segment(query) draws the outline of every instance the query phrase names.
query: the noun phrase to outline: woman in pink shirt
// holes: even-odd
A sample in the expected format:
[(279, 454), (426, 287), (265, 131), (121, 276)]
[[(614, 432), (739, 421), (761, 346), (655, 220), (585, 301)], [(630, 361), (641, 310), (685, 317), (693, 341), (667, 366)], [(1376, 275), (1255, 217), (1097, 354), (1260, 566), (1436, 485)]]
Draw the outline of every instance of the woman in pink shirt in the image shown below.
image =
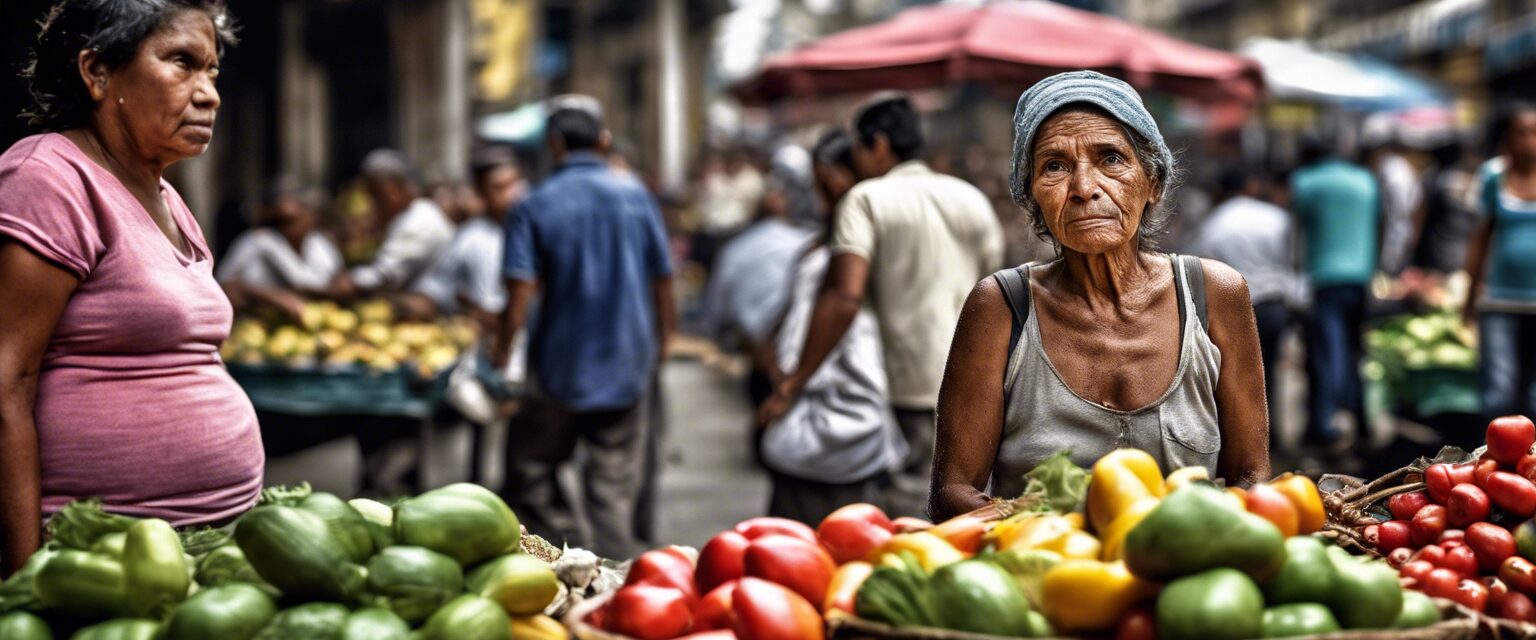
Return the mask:
[(15, 570), (38, 545), (42, 519), (73, 499), (100, 496), (108, 510), (131, 515), (161, 517), (178, 526), (225, 523), (253, 505), (261, 487), (264, 452), (251, 402), (225, 372), (217, 352), (231, 325), (231, 308), (212, 275), (212, 259), (196, 220), (162, 174), (168, 165), (203, 153), (211, 139), (219, 97), (215, 85), (222, 48), (233, 40), (228, 17), (219, 0), (70, 0), (57, 3), (44, 21), (27, 77), (34, 100), (31, 123), (44, 133), (21, 140), (0, 156), (0, 347), (0, 576)]

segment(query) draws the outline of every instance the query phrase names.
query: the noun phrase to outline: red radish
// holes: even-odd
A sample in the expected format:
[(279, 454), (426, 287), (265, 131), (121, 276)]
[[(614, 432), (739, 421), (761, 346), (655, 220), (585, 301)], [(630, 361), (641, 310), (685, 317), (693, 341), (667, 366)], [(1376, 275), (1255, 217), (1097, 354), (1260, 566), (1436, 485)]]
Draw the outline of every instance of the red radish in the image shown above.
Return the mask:
[[(1440, 505), (1427, 505), (1418, 511), (1412, 520), (1410, 526), (1410, 535), (1413, 546), (1420, 546), (1432, 543), (1439, 539), (1447, 527), (1447, 508)], [(1386, 533), (1380, 533), (1381, 538), (1386, 538)]]
[(1536, 513), (1536, 483), (1515, 474), (1506, 472), (1495, 472), (1489, 476), (1486, 487), (1490, 501), (1505, 511), (1523, 517), (1529, 517)]
[(1388, 499), (1388, 507), (1394, 519), (1401, 520), (1411, 520), (1421, 507), (1431, 502), (1428, 493), (1424, 491), (1415, 491), (1413, 492), (1397, 494)]
[(1446, 504), (1448, 522), (1451, 527), (1464, 528), (1473, 523), (1482, 521), (1487, 519), (1491, 510), (1491, 505), (1488, 494), (1476, 485), (1468, 484), (1461, 484), (1453, 488)]
[(1506, 529), (1487, 522), (1477, 522), (1467, 529), (1467, 546), (1472, 549), (1483, 572), (1494, 573), (1506, 559), (1515, 555), (1517, 551), (1515, 537)]
[[(1377, 545), (1378, 551), (1389, 552), (1395, 549), (1411, 546), (1413, 537), (1412, 532), (1412, 526), (1409, 522), (1398, 520), (1391, 520), (1378, 526), (1377, 534), (1378, 538)], [(1443, 530), (1443, 521), (1440, 528)]]
[(1446, 551), (1446, 556), (1439, 566), (1450, 569), (1463, 576), (1470, 577), (1475, 577), (1479, 575), (1479, 564), (1475, 553), (1469, 546), (1457, 546)]
[(1413, 554), (1413, 550), (1407, 547), (1403, 547), (1395, 549), (1387, 555), (1387, 563), (1394, 568), (1400, 568), (1407, 563)]
[(1531, 452), (1532, 445), (1536, 443), (1536, 424), (1524, 416), (1515, 415), (1496, 418), (1488, 425), (1486, 436), (1488, 455), (1502, 464), (1512, 466), (1517, 464), (1521, 458)]

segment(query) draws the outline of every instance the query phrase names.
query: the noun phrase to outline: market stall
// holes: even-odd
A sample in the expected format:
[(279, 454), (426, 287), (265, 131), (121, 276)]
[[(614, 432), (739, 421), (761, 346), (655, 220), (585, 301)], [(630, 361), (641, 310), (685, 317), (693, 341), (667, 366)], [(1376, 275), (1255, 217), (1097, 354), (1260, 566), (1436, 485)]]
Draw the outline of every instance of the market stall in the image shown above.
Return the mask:
[(387, 504), (288, 487), (268, 488), (258, 505), (226, 529), (174, 530), (163, 521), (105, 514), (97, 501), (74, 502), (50, 522), (49, 543), (0, 588), (0, 640), (233, 638), (591, 639), (596, 640), (851, 638), (962, 640), (1035, 637), (1200, 639), (1291, 637), (1353, 639), (1536, 638), (1536, 447), (1536, 424), (1516, 415), (1488, 425), (1485, 447), (1471, 453), (1451, 449), (1376, 480), (1325, 476), (1320, 484), (1290, 472), (1242, 490), (1212, 482), (1201, 466), (1165, 471), (1144, 451), (1118, 449), (1084, 470), (1061, 453), (1030, 472), (1027, 491), (942, 523), (888, 516), (875, 506), (853, 503), (834, 512), (816, 527), (777, 518), (751, 518), (719, 534), (698, 550), (669, 545), (622, 562), (555, 546), (526, 533), (502, 499), (478, 485), (455, 484)]

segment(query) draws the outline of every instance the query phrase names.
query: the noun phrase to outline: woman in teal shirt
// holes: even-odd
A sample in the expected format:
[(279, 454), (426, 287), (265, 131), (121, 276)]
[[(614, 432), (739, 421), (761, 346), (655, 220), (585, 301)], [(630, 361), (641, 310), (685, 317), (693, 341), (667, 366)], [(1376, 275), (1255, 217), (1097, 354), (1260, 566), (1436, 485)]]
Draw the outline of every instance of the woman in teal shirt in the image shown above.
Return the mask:
[(1536, 414), (1532, 402), (1536, 372), (1536, 105), (1519, 105), (1509, 108), (1491, 127), (1489, 139), (1497, 143), (1499, 156), (1485, 164), (1480, 173), (1479, 205), (1485, 216), (1481, 231), (1472, 237), (1467, 269), (1473, 278), (1464, 312), (1469, 320), (1476, 312), (1479, 324), (1483, 411), (1488, 418), (1518, 413)]

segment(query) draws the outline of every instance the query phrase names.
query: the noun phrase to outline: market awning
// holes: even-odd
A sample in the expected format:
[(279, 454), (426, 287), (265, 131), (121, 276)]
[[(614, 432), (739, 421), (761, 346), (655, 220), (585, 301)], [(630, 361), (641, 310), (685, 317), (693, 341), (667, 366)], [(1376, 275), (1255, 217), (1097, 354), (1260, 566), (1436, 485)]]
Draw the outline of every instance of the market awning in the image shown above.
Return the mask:
[(746, 104), (762, 104), (788, 98), (892, 89), (910, 90), (974, 81), (1016, 91), (1060, 71), (1088, 68), (1126, 79), (1135, 86), (1207, 102), (1250, 105), (1261, 99), (1262, 81), (1257, 64), (1239, 56), (1193, 44), (1104, 15), (1075, 9), (1044, 0), (1021, 0), (976, 6), (932, 5), (908, 9), (885, 21), (838, 33), (769, 59), (759, 72), (733, 88), (734, 94)]
[(1428, 81), (1384, 62), (1363, 56), (1320, 51), (1300, 42), (1258, 38), (1249, 41), (1240, 48), (1241, 53), (1256, 60), (1263, 70), (1265, 85), (1272, 99), (1316, 102), (1364, 111), (1393, 111), (1428, 108), (1447, 108), (1451, 102), (1446, 92)]

